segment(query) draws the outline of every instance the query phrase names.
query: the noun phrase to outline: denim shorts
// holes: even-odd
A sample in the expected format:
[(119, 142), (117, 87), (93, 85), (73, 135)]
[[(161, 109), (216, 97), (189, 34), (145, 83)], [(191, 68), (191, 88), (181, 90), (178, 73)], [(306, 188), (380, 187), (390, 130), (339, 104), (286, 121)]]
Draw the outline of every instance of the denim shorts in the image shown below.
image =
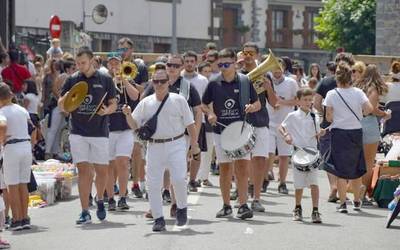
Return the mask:
[(378, 120), (376, 116), (374, 116), (370, 115), (363, 118), (361, 121), (363, 136), (363, 144), (369, 144), (378, 143), (380, 140), (380, 133)]

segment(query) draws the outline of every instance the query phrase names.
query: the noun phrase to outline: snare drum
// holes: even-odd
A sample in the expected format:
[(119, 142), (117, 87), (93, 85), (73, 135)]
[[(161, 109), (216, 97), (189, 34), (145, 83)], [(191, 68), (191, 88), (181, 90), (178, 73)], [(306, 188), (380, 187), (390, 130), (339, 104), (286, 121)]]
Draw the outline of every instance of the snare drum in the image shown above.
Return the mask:
[(313, 148), (307, 147), (306, 146), (306, 151), (300, 148), (296, 148), (294, 154), (293, 152), (292, 158), (293, 166), (300, 171), (306, 172), (311, 170), (313, 168), (318, 168), (319, 165), (321, 160), (320, 154), (318, 150)]
[(241, 133), (243, 121), (238, 121), (230, 124), (222, 131), (221, 136), (221, 146), (225, 154), (231, 159), (239, 159), (243, 157), (249, 153), (253, 149), (255, 145), (256, 137), (254, 127), (247, 123), (245, 123), (243, 130)]

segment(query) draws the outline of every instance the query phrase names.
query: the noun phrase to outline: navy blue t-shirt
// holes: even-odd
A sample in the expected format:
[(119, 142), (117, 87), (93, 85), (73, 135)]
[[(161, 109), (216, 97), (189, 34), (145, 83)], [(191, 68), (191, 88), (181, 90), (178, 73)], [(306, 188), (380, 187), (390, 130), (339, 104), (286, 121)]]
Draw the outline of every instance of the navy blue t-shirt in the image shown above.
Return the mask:
[[(261, 105), (261, 109), (257, 112), (253, 113), (249, 113), (247, 121), (252, 125), (255, 127), (269, 127), (269, 118), (268, 111), (266, 107), (266, 100), (267, 102), (266, 92), (263, 92), (258, 95)], [(239, 71), (243, 74), (247, 75), (250, 72), (248, 72), (243, 69)]]
[[(209, 83), (204, 93), (202, 98), (202, 102), (207, 105), (213, 102), (213, 108), (215, 113), (217, 117), (217, 121), (227, 126), (232, 123), (236, 121), (243, 121), (244, 117), (243, 116), (244, 112), (241, 110), (239, 90), (239, 77), (237, 74), (232, 82), (227, 82), (223, 80), (219, 83), (216, 78), (212, 78)], [(258, 97), (254, 88), (250, 83), (250, 102), (253, 103), (257, 101)], [(224, 127), (218, 124), (213, 127), (214, 133), (219, 134), (223, 131)]]
[[(109, 127), (111, 132), (116, 131), (122, 131), (130, 129), (130, 128), (126, 120), (126, 116), (123, 114), (122, 109), (123, 105), (125, 105), (125, 95), (117, 90), (116, 91), (117, 104), (118, 103), (117, 109), (114, 113), (110, 115), (110, 120)], [(128, 94), (126, 92), (126, 97), (127, 105), (129, 105), (130, 106), (133, 111), (139, 102), (139, 99), (135, 101), (131, 99), (130, 98)]]
[(62, 88), (61, 96), (62, 96), (72, 88), (77, 82), (84, 81), (88, 83), (88, 92), (83, 102), (76, 110), (71, 113), (71, 124), (72, 126), (71, 133), (87, 137), (109, 137), (109, 116), (102, 116), (96, 115), (89, 121), (91, 115), (99, 104), (103, 96), (107, 93), (103, 103), (107, 105), (109, 100), (115, 98), (116, 94), (115, 87), (111, 77), (108, 75), (100, 72), (96, 70), (94, 74), (88, 78), (84, 74), (77, 72), (68, 78)]
[[(336, 80), (334, 76), (323, 78), (317, 86), (316, 91), (317, 94), (321, 95), (322, 98), (325, 99), (327, 94), (329, 91), (334, 89), (337, 87)], [(325, 128), (329, 127), (331, 123), (327, 121), (326, 116), (326, 109), (324, 105), (323, 108), (323, 120), (320, 125), (321, 128)]]

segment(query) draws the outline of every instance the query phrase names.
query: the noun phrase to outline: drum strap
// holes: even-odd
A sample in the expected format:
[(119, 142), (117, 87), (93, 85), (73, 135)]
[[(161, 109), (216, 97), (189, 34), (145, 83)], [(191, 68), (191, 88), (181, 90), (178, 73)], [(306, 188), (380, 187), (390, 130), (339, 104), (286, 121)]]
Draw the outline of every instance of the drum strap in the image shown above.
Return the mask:
[(239, 79), (239, 83), (240, 105), (242, 114), (244, 114), (245, 106), (247, 104), (249, 104), (250, 100), (250, 83), (249, 79), (246, 75), (239, 73), (238, 74)]
[[(317, 130), (316, 123), (315, 113), (310, 112), (310, 114), (312, 118), (315, 131), (316, 134), (318, 134)], [(319, 139), (317, 137), (316, 141), (317, 139), (317, 148), (320, 149)]]

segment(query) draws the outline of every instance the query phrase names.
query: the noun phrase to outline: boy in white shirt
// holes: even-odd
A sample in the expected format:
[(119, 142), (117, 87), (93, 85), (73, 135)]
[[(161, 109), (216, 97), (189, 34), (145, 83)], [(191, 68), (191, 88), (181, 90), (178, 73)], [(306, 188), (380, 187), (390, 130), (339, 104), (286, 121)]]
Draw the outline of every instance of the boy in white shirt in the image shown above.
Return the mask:
[[(317, 149), (317, 137), (325, 131), (319, 131), (319, 124), (314, 113), (312, 113), (313, 91), (310, 89), (301, 89), (297, 91), (297, 98), (299, 101), (299, 109), (288, 114), (285, 119), (281, 124), (279, 128), (279, 131), (284, 138), (285, 142), (288, 144), (303, 148), (312, 148)], [(312, 205), (313, 205), (312, 218), (313, 223), (322, 223), (318, 209), (319, 192), (318, 181), (318, 169), (314, 168), (310, 166), (309, 171), (301, 171), (295, 167), (293, 168), (293, 172), (295, 192), (295, 199), (296, 205), (293, 214), (293, 220), (298, 221), (302, 221), (302, 212), (301, 201), (303, 193), (303, 189), (307, 187), (311, 187)]]

